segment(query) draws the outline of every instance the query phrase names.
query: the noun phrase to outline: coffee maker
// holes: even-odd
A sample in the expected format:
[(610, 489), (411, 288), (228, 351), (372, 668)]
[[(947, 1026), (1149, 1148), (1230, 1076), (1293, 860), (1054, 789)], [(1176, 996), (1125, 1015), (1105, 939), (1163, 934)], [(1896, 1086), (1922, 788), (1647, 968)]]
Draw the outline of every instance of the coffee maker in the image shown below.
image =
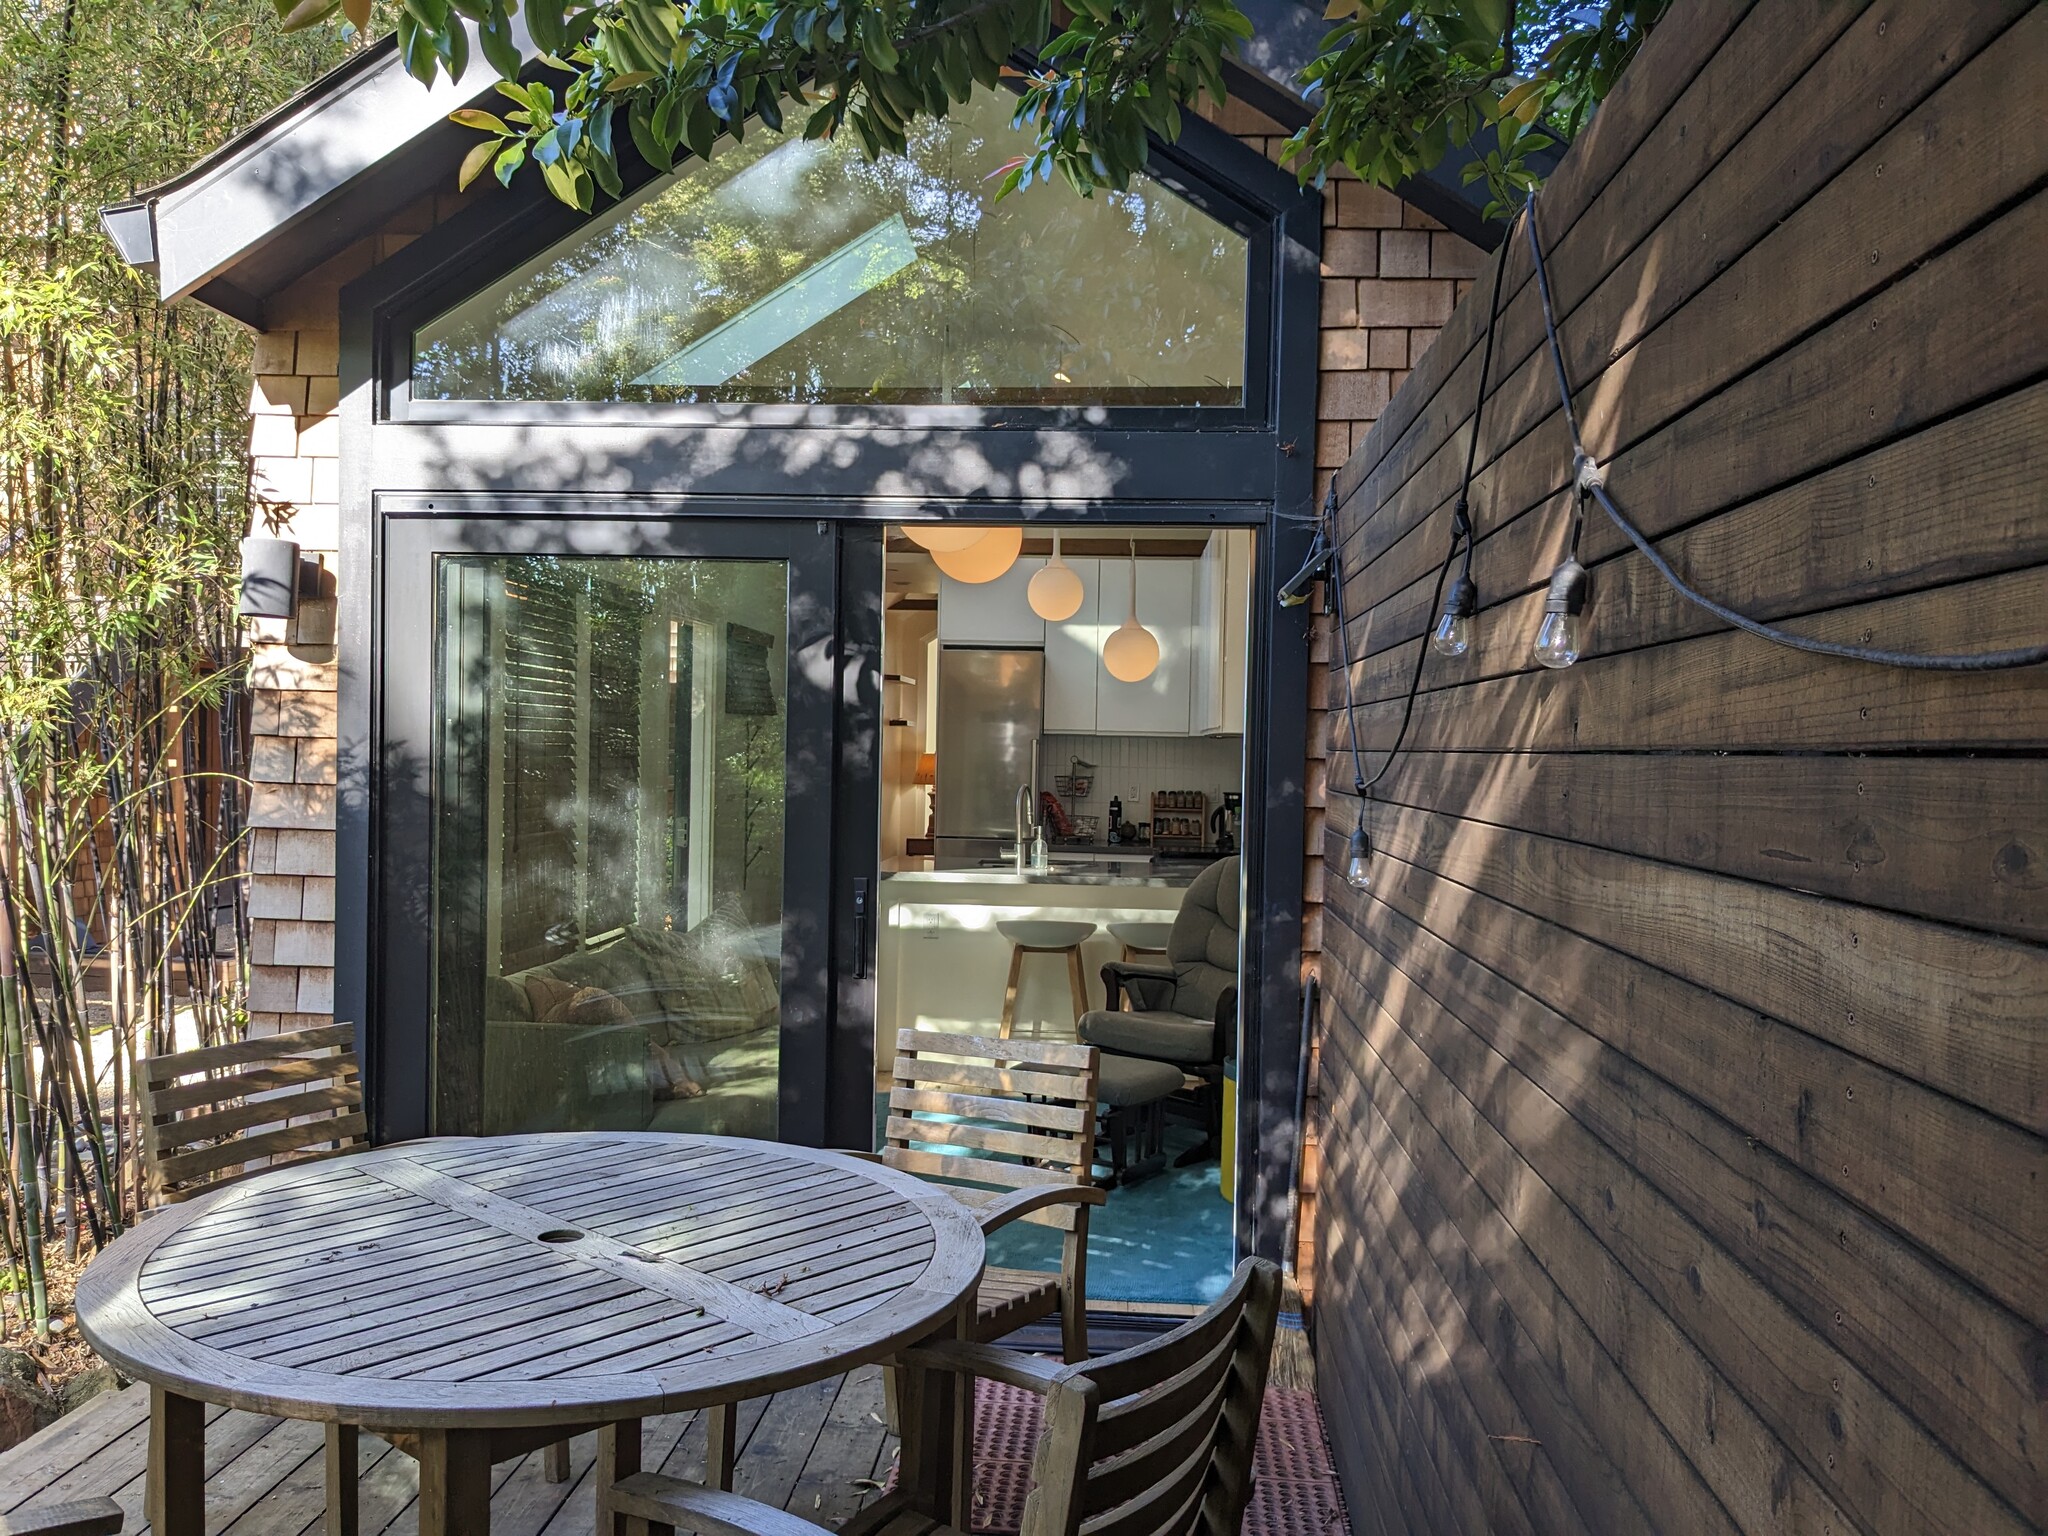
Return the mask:
[(1238, 830), (1241, 816), (1242, 798), (1240, 792), (1223, 792), (1220, 803), (1209, 819), (1214, 850), (1222, 856), (1236, 851)]

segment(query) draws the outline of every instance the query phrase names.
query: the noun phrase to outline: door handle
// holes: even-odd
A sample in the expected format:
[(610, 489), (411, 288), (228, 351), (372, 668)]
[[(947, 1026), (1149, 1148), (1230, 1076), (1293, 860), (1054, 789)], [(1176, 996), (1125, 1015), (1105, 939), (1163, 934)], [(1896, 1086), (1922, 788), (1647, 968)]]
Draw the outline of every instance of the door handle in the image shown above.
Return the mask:
[(854, 979), (861, 980), (868, 979), (869, 907), (869, 880), (864, 877), (854, 879), (853, 910), (855, 933)]

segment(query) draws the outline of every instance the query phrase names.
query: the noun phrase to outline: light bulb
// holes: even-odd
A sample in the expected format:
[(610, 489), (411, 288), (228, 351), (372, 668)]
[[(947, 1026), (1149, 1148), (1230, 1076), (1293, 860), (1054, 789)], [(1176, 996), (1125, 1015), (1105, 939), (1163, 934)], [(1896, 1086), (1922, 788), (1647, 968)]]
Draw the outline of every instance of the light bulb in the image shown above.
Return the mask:
[(967, 527), (945, 524), (902, 524), (903, 533), (914, 543), (931, 553), (964, 551), (980, 541), (989, 531), (983, 527)]
[(1560, 669), (1571, 666), (1581, 655), (1581, 617), (1586, 603), (1589, 579), (1587, 571), (1574, 556), (1568, 556), (1554, 570), (1545, 598), (1544, 615), (1533, 648), (1534, 659), (1546, 668)]
[(1150, 631), (1143, 627), (1133, 614), (1108, 637), (1104, 645), (1103, 658), (1106, 669), (1117, 680), (1129, 683), (1141, 682), (1150, 677), (1156, 669), (1160, 655), (1159, 641)]
[(1477, 598), (1476, 586), (1469, 575), (1461, 574), (1452, 585), (1439, 620), (1431, 636), (1432, 647), (1440, 654), (1450, 657), (1462, 656), (1469, 650), (1472, 633), (1472, 616), (1476, 612)]
[(1371, 884), (1370, 866), (1371, 845), (1362, 820), (1353, 829), (1349, 842), (1345, 876), (1347, 884), (1354, 889), (1362, 891), (1369, 889)]
[(1541, 665), (1555, 669), (1569, 668), (1580, 656), (1576, 618), (1567, 612), (1545, 613), (1533, 647), (1534, 659)]
[(1138, 616), (1136, 588), (1137, 555), (1133, 539), (1129, 567), (1129, 602), (1126, 619), (1106, 640), (1103, 651), (1104, 666), (1116, 680), (1131, 683), (1141, 682), (1152, 675), (1161, 656), (1158, 638), (1141, 625)]
[(1061, 558), (1059, 534), (1055, 531), (1053, 537), (1053, 551), (1045, 566), (1032, 576), (1027, 588), (1027, 601), (1034, 614), (1047, 621), (1056, 622), (1070, 618), (1079, 610), (1085, 594), (1080, 576)]
[(1023, 528), (1019, 525), (981, 530), (981, 536), (965, 549), (957, 551), (933, 551), (934, 562), (944, 574), (964, 583), (983, 584), (998, 579), (1013, 566), (1021, 549)]

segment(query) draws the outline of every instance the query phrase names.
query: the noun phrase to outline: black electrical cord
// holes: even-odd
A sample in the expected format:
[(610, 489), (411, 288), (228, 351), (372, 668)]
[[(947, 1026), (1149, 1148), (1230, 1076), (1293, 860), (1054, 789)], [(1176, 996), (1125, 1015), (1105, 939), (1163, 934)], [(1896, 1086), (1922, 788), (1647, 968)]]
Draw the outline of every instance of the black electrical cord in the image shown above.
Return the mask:
[(1958, 654), (1922, 654), (1855, 645), (1805, 636), (1750, 618), (1698, 591), (1680, 577), (1639, 528), (1622, 511), (1602, 481), (1584, 447), (1557, 328), (1544, 251), (1536, 221), (1536, 197), (1532, 193), (1524, 214), (1551, 359), (1574, 452), (1574, 474), (1579, 488), (1570, 552), (1576, 558), (1587, 498), (1595, 500), (1659, 575), (1683, 598), (1734, 627), (1775, 644), (1808, 653), (1901, 669), (1964, 672), (2003, 670), (2048, 663), (2048, 643), (1990, 652)]
[[(1499, 247), (1466, 460), (1454, 511), (1450, 546), (1438, 572), (1428, 612), (1440, 613), (1447, 579), (1462, 544), (1464, 556), (1463, 577), (1469, 579), (1474, 532), (1469, 519), (1469, 494), (1486, 400), (1509, 238), (1504, 236)], [(1430, 649), (1428, 634), (1424, 634), (1411, 675), (1395, 740), (1378, 770), (1368, 780), (1364, 775), (1356, 718), (1355, 687), (1349, 655), (1344, 604), (1341, 542), (1330, 546), (1330, 577), (1337, 646), (1343, 664), (1346, 690), (1346, 711), (1354, 773), (1354, 790), (1361, 800), (1369, 798), (1370, 790), (1387, 774), (1405, 744), (1422, 671)], [(1325, 525), (1333, 521), (1337, 510), (1334, 481), (1327, 497)], [(1325, 538), (1319, 530), (1318, 543)]]

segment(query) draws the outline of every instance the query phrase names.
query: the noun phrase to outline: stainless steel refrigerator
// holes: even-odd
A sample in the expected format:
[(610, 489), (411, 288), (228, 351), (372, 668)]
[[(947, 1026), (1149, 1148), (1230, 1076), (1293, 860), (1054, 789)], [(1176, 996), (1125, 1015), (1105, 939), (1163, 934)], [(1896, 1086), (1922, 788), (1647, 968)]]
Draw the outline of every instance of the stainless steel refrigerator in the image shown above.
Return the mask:
[(1037, 815), (1037, 746), (1043, 731), (1044, 691), (1044, 651), (948, 646), (940, 649), (938, 663), (935, 831), (940, 855), (988, 851), (966, 847), (967, 840), (1008, 840), (1013, 836), (1018, 787), (1030, 786), (1032, 819)]

